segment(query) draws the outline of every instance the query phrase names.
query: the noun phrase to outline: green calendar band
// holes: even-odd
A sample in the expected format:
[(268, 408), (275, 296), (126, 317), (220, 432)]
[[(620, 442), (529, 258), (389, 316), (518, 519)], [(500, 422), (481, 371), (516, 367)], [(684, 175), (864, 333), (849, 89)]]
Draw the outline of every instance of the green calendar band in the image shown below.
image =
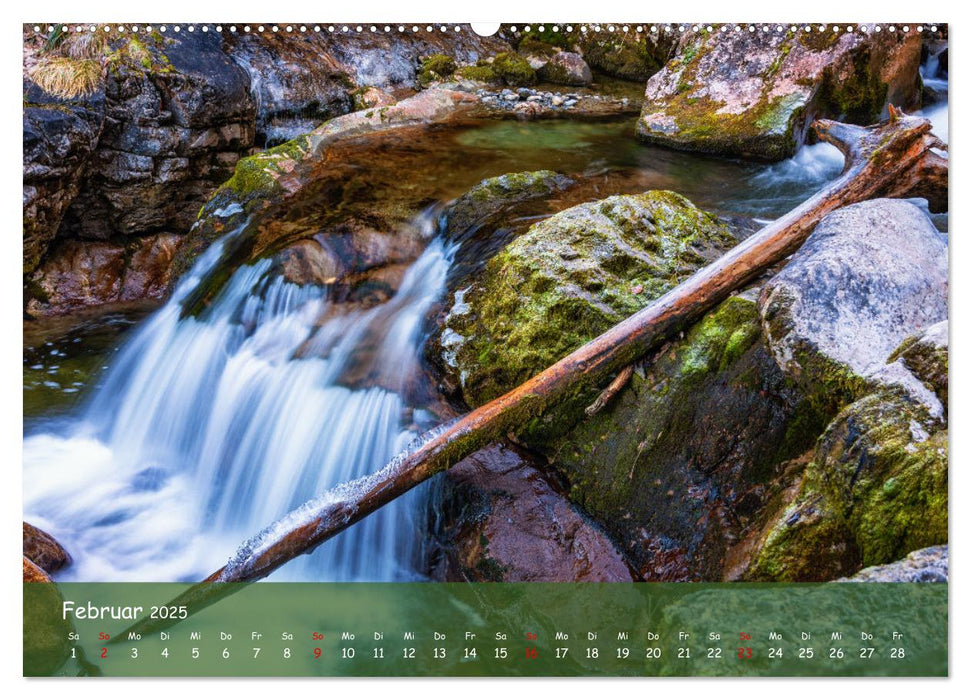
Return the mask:
[[(167, 604), (190, 587), (183, 584), (109, 583), (24, 584), (24, 675), (192, 676), (947, 676), (948, 584), (860, 583), (800, 584), (449, 584), (439, 583), (353, 584), (264, 582), (250, 585), (232, 583), (231, 595), (195, 613)], [(154, 632), (126, 632), (135, 621), (155, 621)]]

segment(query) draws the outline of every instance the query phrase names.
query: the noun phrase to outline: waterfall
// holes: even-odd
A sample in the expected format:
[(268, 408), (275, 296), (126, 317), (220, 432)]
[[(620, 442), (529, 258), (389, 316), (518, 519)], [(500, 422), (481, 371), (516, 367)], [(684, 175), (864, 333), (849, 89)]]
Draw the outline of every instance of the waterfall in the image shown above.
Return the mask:
[[(296, 506), (330, 487), (377, 470), (434, 420), (422, 407), (408, 405), (406, 388), (419, 374), (422, 320), (443, 289), (452, 253), (437, 236), (437, 217), (429, 210), (418, 220), (430, 243), (405, 274), (397, 293), (385, 303), (366, 309), (342, 310), (324, 287), (294, 285), (272, 271), (270, 259), (239, 267), (201, 315), (183, 318), (181, 301), (214, 272), (229, 234), (204, 253), (181, 282), (168, 303), (148, 319), (124, 347), (80, 417), (53, 432), (39, 432), (24, 438), (24, 517), (60, 539), (77, 560), (63, 577), (78, 580), (197, 580), (224, 564), (239, 543)], [(361, 522), (315, 552), (280, 569), (275, 578), (286, 580), (393, 581), (417, 578), (422, 494), (417, 490)]]

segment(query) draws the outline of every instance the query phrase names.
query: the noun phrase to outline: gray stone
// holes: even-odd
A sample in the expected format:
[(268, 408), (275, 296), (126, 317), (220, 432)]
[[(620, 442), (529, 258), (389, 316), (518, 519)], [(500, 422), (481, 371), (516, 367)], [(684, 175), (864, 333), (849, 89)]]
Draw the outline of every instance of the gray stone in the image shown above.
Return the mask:
[(889, 357), (905, 338), (948, 317), (948, 263), (946, 243), (926, 215), (912, 203), (900, 200), (877, 199), (846, 207), (827, 215), (783, 270), (766, 284), (758, 304), (767, 341), (780, 368), (809, 391), (842, 403), (881, 383), (901, 386), (938, 417), (943, 409), (934, 394), (886, 365)]
[(948, 582), (948, 545), (939, 545), (911, 552), (906, 558), (889, 564), (869, 567), (851, 576), (837, 580), (847, 582), (913, 583), (925, 583), (929, 582), (944, 583)]

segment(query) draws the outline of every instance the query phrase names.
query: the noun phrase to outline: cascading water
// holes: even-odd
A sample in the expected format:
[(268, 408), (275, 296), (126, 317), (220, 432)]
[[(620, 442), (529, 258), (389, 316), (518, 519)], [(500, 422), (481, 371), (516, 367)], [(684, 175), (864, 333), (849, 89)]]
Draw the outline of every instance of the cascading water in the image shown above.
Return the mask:
[[(197, 580), (220, 566), (243, 540), (301, 503), (335, 485), (377, 470), (435, 419), (420, 407), (408, 406), (404, 391), (418, 373), (421, 325), (429, 307), (442, 293), (452, 251), (435, 237), (405, 275), (397, 293), (383, 305), (341, 313), (323, 287), (297, 286), (272, 273), (269, 259), (238, 268), (202, 315), (183, 317), (182, 301), (215, 270), (228, 235), (203, 254), (172, 296), (123, 349), (81, 419), (56, 433), (31, 434), (24, 442), (25, 518), (55, 534), (77, 558), (64, 577), (79, 580)], [(421, 496), (415, 491), (363, 521), (311, 555), (289, 564), (276, 575), (278, 579), (403, 581), (419, 577), (416, 567)], [(429, 239), (437, 230), (436, 215), (428, 211), (418, 222)]]

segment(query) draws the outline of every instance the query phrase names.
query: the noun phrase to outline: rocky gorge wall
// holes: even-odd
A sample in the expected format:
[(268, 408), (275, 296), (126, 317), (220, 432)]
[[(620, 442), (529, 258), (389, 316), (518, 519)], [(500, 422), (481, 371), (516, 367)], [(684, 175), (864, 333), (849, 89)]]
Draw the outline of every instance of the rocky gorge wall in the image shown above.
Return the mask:
[[(467, 64), (509, 48), (505, 42), (466, 31), (453, 34), (332, 34), (173, 32), (158, 31), (109, 40), (70, 32), (54, 39), (25, 26), (24, 93), (24, 238), (25, 310), (35, 316), (63, 313), (89, 306), (163, 296), (168, 287), (172, 257), (211, 193), (231, 176), (240, 158), (311, 130), (325, 120), (362, 108), (387, 105), (414, 92), (423, 59), (443, 52)], [(69, 68), (72, 80), (84, 69), (96, 72), (89, 85), (73, 86), (56, 83)]]

